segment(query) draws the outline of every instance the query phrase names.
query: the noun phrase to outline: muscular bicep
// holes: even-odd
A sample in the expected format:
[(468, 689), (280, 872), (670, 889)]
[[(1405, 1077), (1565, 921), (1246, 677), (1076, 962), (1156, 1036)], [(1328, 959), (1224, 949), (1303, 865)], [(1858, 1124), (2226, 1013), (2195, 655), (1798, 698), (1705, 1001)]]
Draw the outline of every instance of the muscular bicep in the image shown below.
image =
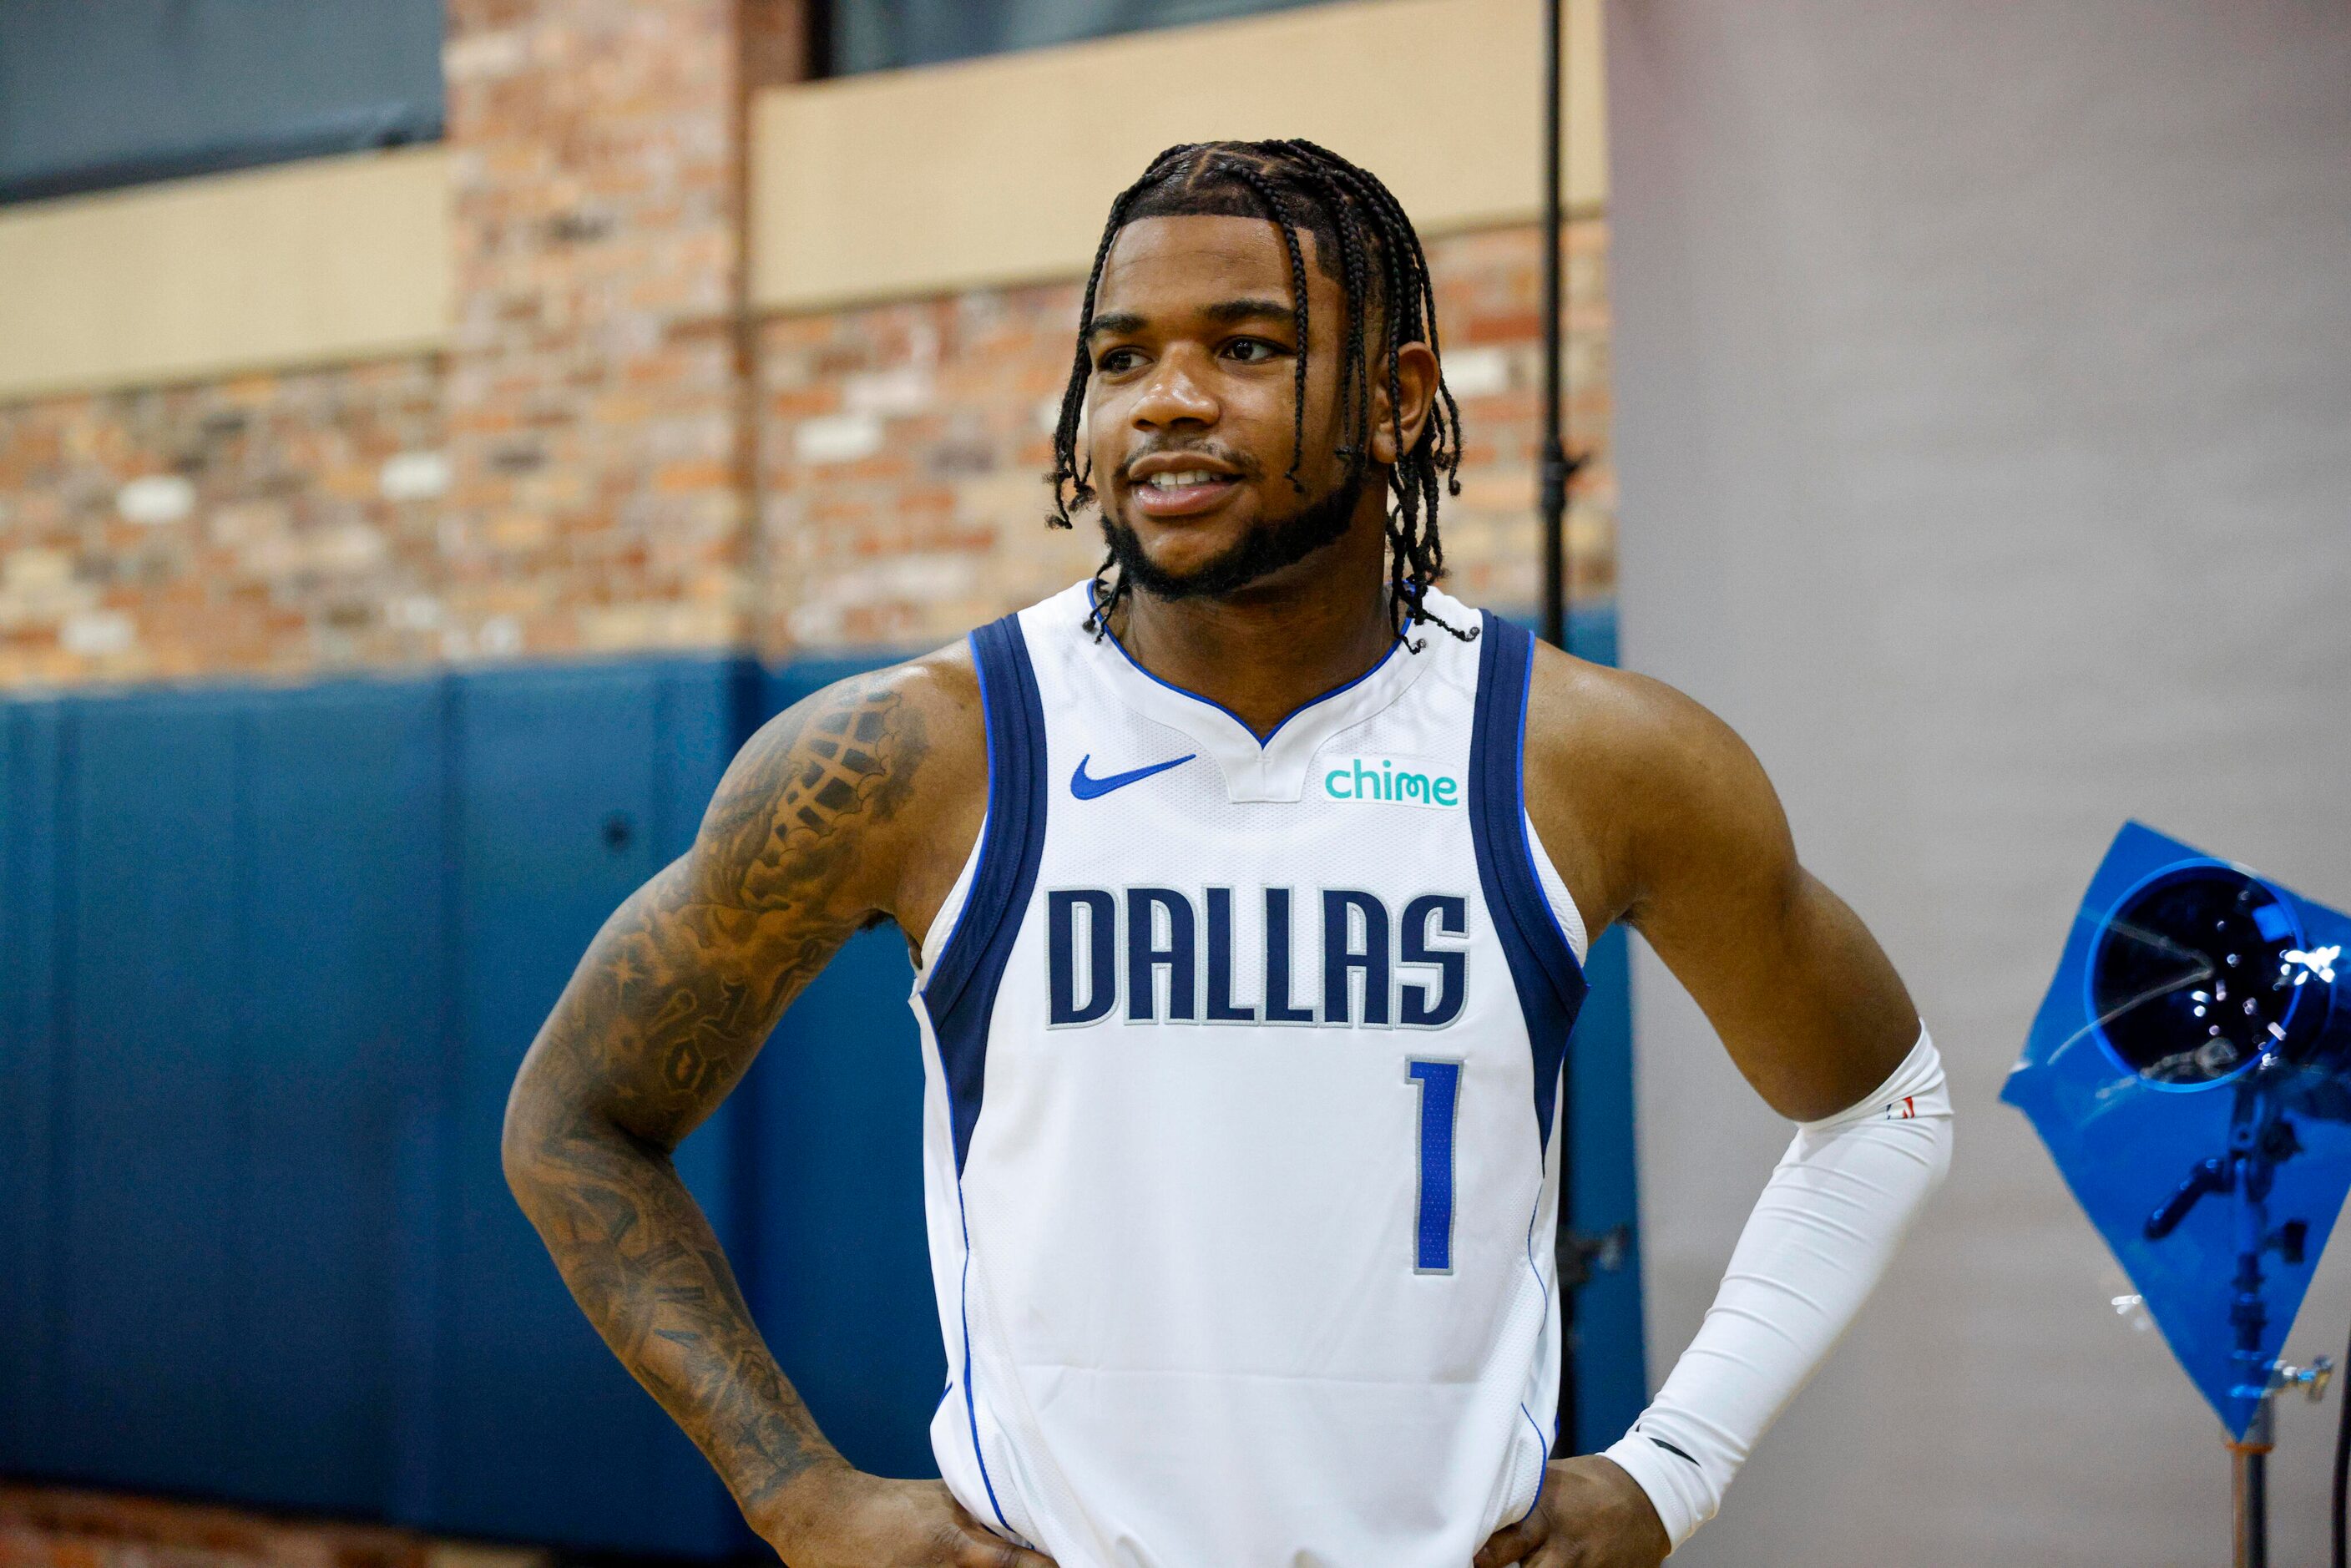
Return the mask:
[(699, 897), (701, 876), (688, 857), (664, 869), (616, 910), (591, 944), (525, 1061), (510, 1116), (538, 1100), (565, 1112), (595, 1113), (661, 1149), (672, 1148), (715, 1110), (745, 1072), (790, 999), (857, 925), (856, 916), (813, 903), (793, 909), (757, 913)]
[(600, 930), (526, 1060), (508, 1116), (595, 1114), (657, 1147), (671, 1148), (724, 1101), (792, 999), (857, 928), (897, 913), (907, 807), (927, 751), (923, 695), (904, 674), (886, 674), (830, 687), (769, 722), (738, 754), (709, 806), (692, 850), (636, 891)]
[(1865, 926), (1844, 901), (1800, 865), (1780, 800), (1753, 755), (1729, 727), (1688, 700), (1668, 693), (1649, 757), (1651, 784), (1628, 841), (1633, 852), (1633, 897), (1626, 915), (1703, 1009), (1745, 1077), (1777, 1112), (1801, 1121), (1829, 1115), (1857, 1102), (1887, 1077), (1917, 1039), (1917, 1018), (1898, 975)]

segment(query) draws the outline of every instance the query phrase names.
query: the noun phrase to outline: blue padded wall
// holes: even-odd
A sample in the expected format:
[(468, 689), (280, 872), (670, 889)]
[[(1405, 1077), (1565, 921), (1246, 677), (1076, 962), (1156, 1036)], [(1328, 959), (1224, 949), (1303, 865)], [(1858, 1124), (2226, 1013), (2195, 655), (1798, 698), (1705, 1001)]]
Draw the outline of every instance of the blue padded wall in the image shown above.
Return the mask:
[(1572, 1161), (1571, 1228), (1585, 1237), (1602, 1237), (1621, 1226), (1629, 1240), (1614, 1268), (1595, 1270), (1575, 1299), (1571, 1339), (1574, 1380), (1573, 1438), (1580, 1452), (1600, 1451), (1624, 1434), (1648, 1402), (1635, 1170), (1628, 939), (1620, 926), (1604, 934), (1586, 958), (1589, 990), (1578, 1019), (1568, 1059), (1569, 1108), (1566, 1127)]
[[(0, 703), (0, 1471), (403, 1521), (442, 1532), (628, 1552), (716, 1557), (752, 1544), (715, 1476), (594, 1337), (504, 1186), (496, 1147), (512, 1072), (597, 925), (647, 875), (684, 849), (728, 757), (763, 717), (872, 662), (758, 670), (741, 659), (676, 658), (258, 690), (153, 692)], [(734, 1098), (679, 1154), (782, 1361), (851, 1460), (885, 1474), (933, 1474), (926, 1431), (946, 1373), (922, 1228), (919, 1054), (904, 939), (882, 929), (856, 937), (798, 1002)], [(1576, 1222), (1595, 1232), (1633, 1217), (1630, 1075), (1621, 937), (1601, 943), (1572, 1065)], [(1636, 1266), (1583, 1293), (1577, 1348), (1579, 1426), (1604, 1443), (1636, 1412), (1644, 1392)]]
[(236, 699), (141, 697), (81, 709), (72, 727), (74, 772), (62, 815), (76, 873), (61, 904), (62, 987), (68, 1042), (61, 1098), (63, 1223), (57, 1240), (57, 1375), (68, 1394), (49, 1410), (55, 1451), (69, 1472), (119, 1474), (136, 1486), (214, 1492), (240, 1490), (236, 1433), (258, 1359), (239, 1354), (238, 1308), (251, 1298), (245, 1259), (267, 1240), (242, 1219), (254, 1155), (237, 987), (225, 983), (243, 958), (238, 907), (243, 819)]
[[(611, 1357), (578, 1311), (504, 1184), (497, 1154), (504, 1103), (521, 1058), (598, 925), (630, 892), (685, 848), (736, 739), (737, 677), (731, 663), (590, 666), (463, 676), (452, 694), (454, 902), (457, 952), (448, 1096), (436, 1163), (444, 1175), (427, 1462), (404, 1511), (454, 1532), (572, 1542), (626, 1551), (717, 1551), (732, 1540), (733, 1511), (706, 1464)], [(726, 1175), (732, 1108), (698, 1131), (681, 1151), (678, 1164), (726, 1239), (736, 1221)]]
[(58, 881), (68, 874), (56, 821), (65, 752), (63, 705), (44, 701), (0, 706), (0, 1470), (26, 1469), (47, 1434), (42, 1416), (53, 1402), (57, 1304), (52, 1260), (60, 1227), (62, 1145), (55, 1121), (65, 1062), (57, 1019), (57, 938), (54, 915)]
[(283, 694), (192, 693), (9, 706), (4, 729), (9, 778), (0, 789), (0, 949), (7, 955), (0, 1065), (27, 1159), (0, 1167), (0, 1208), (22, 1226), (5, 1255), (6, 1296), (24, 1304), (1, 1352), (0, 1458), (9, 1469), (365, 1513), (384, 1509), (385, 1410), (395, 1357), (394, 1166), (400, 1122), (429, 1093), (440, 955), (434, 883), (439, 727), (429, 687), (350, 684)]
[[(393, 1406), (402, 1372), (400, 1326), (416, 1304), (396, 1241), (405, 1227), (401, 1167), (414, 1123), (432, 1114), (437, 1096), (444, 927), (436, 872), (445, 744), (437, 694), (429, 686), (350, 684), (280, 694), (250, 705), (242, 727), (237, 894), (242, 940), (236, 1019), (244, 1065), (238, 1137), (246, 1151), (236, 1228), (244, 1233), (232, 1429), (242, 1490), (271, 1491), (342, 1513), (381, 1510), (394, 1434), (380, 1414)], [(266, 1359), (243, 1353), (253, 1343), (272, 1347)]]
[[(409, 1521), (441, 1531), (653, 1552), (717, 1555), (745, 1543), (730, 1503), (697, 1454), (596, 1341), (504, 1186), (497, 1156), (499, 1117), (515, 1067), (595, 927), (626, 893), (683, 848), (760, 694), (740, 661), (708, 658), (251, 691), (147, 693), (0, 705), (0, 1471)], [(679, 1161), (729, 1239), (739, 1230), (730, 1109), (688, 1141)]]

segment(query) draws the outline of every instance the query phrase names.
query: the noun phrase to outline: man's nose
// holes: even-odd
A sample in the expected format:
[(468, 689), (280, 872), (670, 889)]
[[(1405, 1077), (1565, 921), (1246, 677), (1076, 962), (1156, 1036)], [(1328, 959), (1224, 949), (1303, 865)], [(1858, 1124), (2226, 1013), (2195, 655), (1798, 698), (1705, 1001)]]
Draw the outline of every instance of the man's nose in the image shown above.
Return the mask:
[(1199, 350), (1178, 348), (1165, 354), (1154, 367), (1132, 406), (1132, 419), (1138, 428), (1163, 429), (1181, 423), (1213, 425), (1220, 414), (1220, 406), (1207, 385)]

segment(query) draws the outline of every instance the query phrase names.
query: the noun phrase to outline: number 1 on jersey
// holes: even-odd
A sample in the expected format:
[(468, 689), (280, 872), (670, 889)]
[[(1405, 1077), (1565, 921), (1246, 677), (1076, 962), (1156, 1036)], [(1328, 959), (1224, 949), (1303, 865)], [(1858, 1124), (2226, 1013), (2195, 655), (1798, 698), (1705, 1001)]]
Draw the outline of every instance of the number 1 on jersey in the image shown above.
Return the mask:
[(1414, 1270), (1418, 1273), (1450, 1273), (1454, 1206), (1454, 1144), (1461, 1063), (1458, 1061), (1408, 1060), (1406, 1076), (1418, 1093), (1418, 1168)]

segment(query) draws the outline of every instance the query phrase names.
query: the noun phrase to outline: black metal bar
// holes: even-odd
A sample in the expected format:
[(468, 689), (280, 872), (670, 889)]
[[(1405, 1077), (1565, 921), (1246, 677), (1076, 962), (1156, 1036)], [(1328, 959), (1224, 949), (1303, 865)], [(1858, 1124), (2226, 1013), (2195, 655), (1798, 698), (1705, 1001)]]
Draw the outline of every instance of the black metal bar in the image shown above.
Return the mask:
[(805, 0), (802, 12), (802, 25), (804, 28), (805, 63), (804, 78), (810, 80), (829, 78), (836, 74), (836, 33), (833, 0)]
[[(1562, 439), (1562, 259), (1563, 131), (1562, 0), (1545, 0), (1544, 178), (1542, 296), (1543, 385), (1540, 504), (1542, 515), (1543, 568), (1542, 637), (1556, 646), (1565, 649), (1568, 633), (1564, 517), (1570, 468)], [(1554, 1256), (1558, 1274), (1562, 1337), (1555, 1454), (1571, 1456), (1582, 1450), (1576, 1418), (1577, 1386), (1573, 1349), (1575, 1292), (1590, 1266), (1573, 1228), (1572, 1148), (1569, 1144), (1572, 1068), (1563, 1067), (1554, 1116), (1555, 1134), (1562, 1141)]]
[(2233, 1568), (2267, 1568), (2266, 1453), (2241, 1450), (2235, 1453), (2233, 1473), (2234, 1535)]
[(1562, 184), (1562, 0), (1545, 0), (1544, 174), (1542, 297), (1543, 381), (1540, 474), (1543, 558), (1541, 635), (1558, 647), (1566, 647), (1567, 623), (1564, 521), (1569, 466), (1562, 436), (1562, 230), (1563, 216)]

